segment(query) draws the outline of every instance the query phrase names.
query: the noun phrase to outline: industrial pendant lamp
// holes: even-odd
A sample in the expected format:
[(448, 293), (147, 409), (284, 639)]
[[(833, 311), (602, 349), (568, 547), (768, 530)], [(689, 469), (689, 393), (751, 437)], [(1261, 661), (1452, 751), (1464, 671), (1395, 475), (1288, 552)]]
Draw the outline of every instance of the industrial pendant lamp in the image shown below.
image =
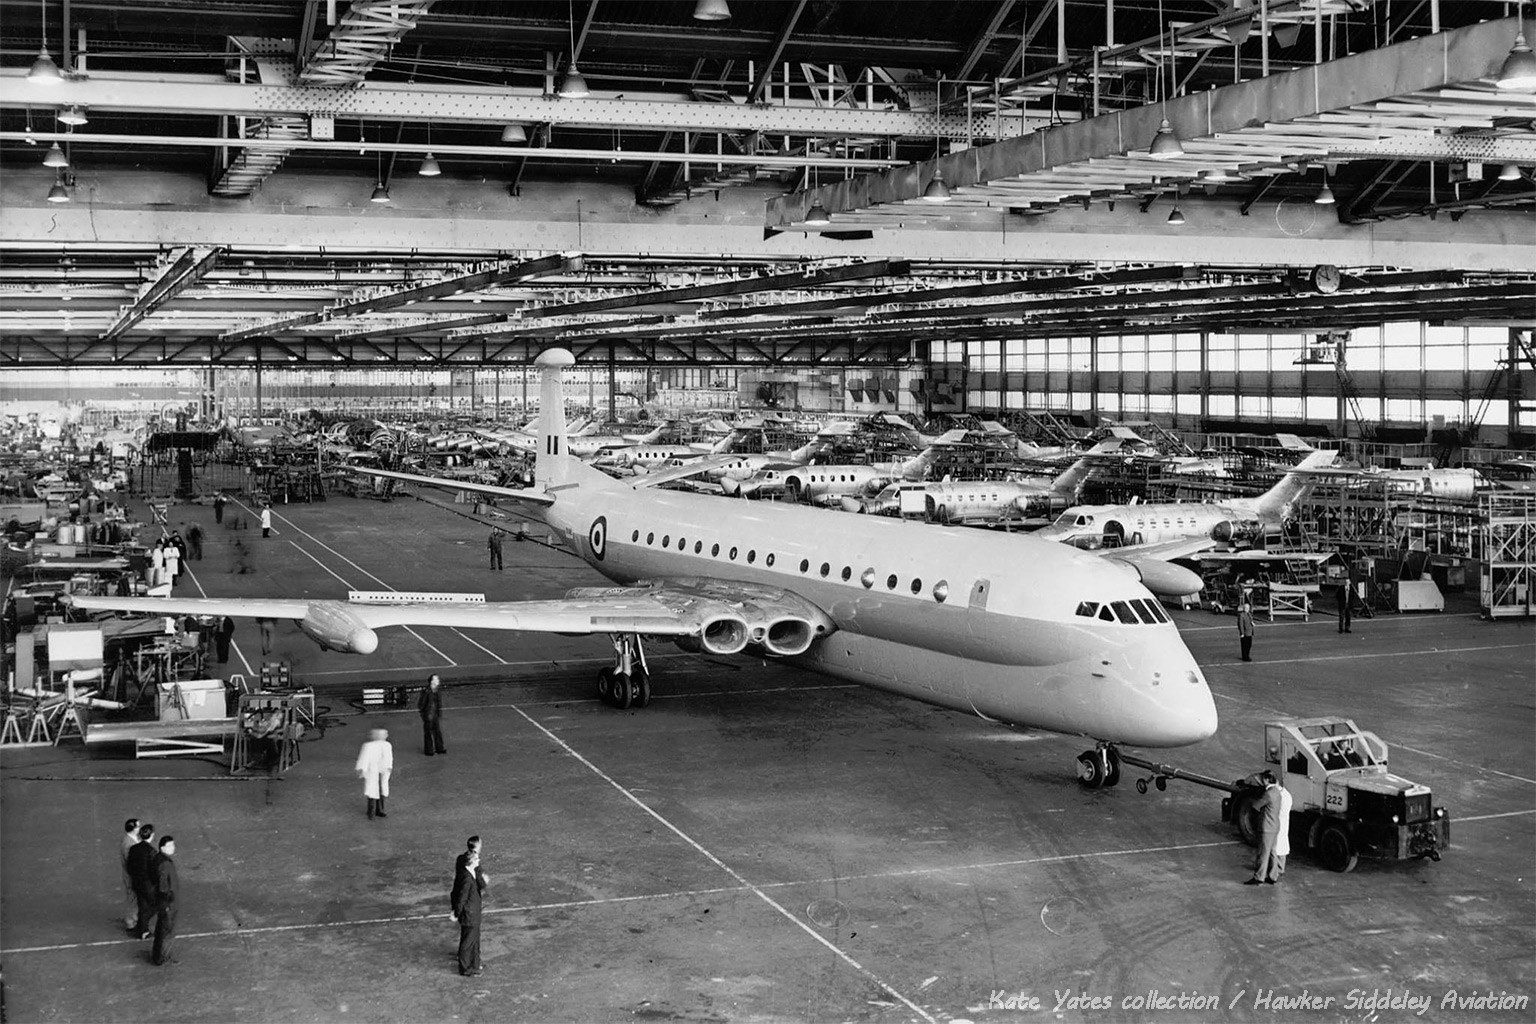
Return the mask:
[(1498, 180), (1507, 182), (1512, 181), (1519, 181), (1521, 178), (1521, 172), (1519, 166), (1514, 163), (1507, 163), (1503, 165), (1498, 176)]
[[(1164, 83), (1162, 62), (1160, 59), (1157, 70), (1157, 87), (1160, 94), (1163, 116), (1149, 148), (1148, 154), (1153, 160), (1169, 160), (1184, 156), (1185, 152), (1167, 117), (1167, 106), (1168, 90)], [(1169, 55), (1171, 60), (1174, 52), (1175, 40), (1174, 30), (1170, 26), (1169, 37)], [(1159, 0), (1159, 24), (1163, 24), (1162, 4)]]
[(707, 21), (722, 21), (731, 19), (731, 12), (727, 0), (698, 0), (693, 15), (694, 20)]
[(1176, 199), (1174, 208), (1167, 218), (1167, 224), (1174, 226), (1182, 226), (1185, 222), (1185, 218), (1177, 204)]
[[(440, 165), (433, 154), (429, 149), (418, 169), (418, 175), (431, 177), (441, 175)], [(430, 123), (427, 127), (427, 143), (430, 148)]]
[(88, 123), (88, 118), (82, 108), (78, 106), (70, 106), (60, 111), (57, 116), (58, 122), (72, 126), (82, 126)]
[(824, 227), (830, 225), (830, 216), (818, 198), (807, 213), (804, 222), (808, 227)]
[(568, 28), (569, 27), (571, 47), (571, 61), (567, 72), (558, 90), (558, 95), (563, 98), (587, 98), (590, 93), (586, 80), (579, 71), (577, 65), (574, 31), (574, 0), (570, 0)]
[(1512, 49), (1506, 58), (1495, 81), (1496, 87), (1503, 90), (1516, 91), (1529, 91), (1536, 90), (1536, 55), (1527, 43), (1522, 31), (1519, 31)]
[(505, 143), (527, 143), (527, 136), (525, 130), (521, 124), (512, 123), (505, 126), (502, 131), (501, 136), (501, 141)]
[[(944, 180), (942, 168), (939, 163), (940, 153), (940, 139), (936, 126), (935, 147), (935, 168), (934, 175), (925, 188), (922, 195), (923, 200), (932, 203), (939, 203), (948, 202), (952, 196), (949, 188)], [(942, 99), (942, 76), (936, 90), (936, 99)]]
[(39, 53), (27, 75), (27, 79), (32, 82), (45, 85), (57, 85), (63, 81), (63, 75), (49, 54), (46, 45), (46, 0), (42, 0), (41, 40)]
[(54, 142), (45, 155), (43, 165), (47, 167), (61, 169), (69, 166), (68, 158), (58, 143)]
[(1327, 180), (1327, 174), (1325, 169), (1324, 174), (1324, 182), (1320, 190), (1313, 200), (1315, 204), (1322, 205), (1332, 205), (1336, 203), (1336, 198)]
[(383, 181), (382, 172), (382, 156), (380, 152), (376, 157), (376, 183), (370, 198), (371, 203), (386, 204), (391, 201), (388, 188)]
[(63, 171), (59, 170), (56, 175), (56, 181), (49, 191), (46, 198), (49, 203), (64, 203), (69, 202), (71, 198), (64, 179)]

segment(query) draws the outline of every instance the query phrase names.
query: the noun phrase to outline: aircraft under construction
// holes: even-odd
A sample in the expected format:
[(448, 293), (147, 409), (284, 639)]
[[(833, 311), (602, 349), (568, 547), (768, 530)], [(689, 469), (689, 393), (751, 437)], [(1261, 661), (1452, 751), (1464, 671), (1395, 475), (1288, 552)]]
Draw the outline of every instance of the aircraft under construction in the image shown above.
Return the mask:
[(577, 588), (561, 599), (528, 601), (422, 600), (220, 599), (77, 597), (79, 607), (149, 612), (288, 618), (326, 648), (368, 655), (378, 647), (377, 629), (401, 624), (609, 635), (615, 647), (615, 663), (598, 674), (598, 694), (618, 707), (645, 706), (652, 694), (642, 637), (660, 637), (699, 652), (772, 656), (821, 673), (1011, 725), (1084, 736), (1094, 745), (1078, 757), (1078, 777), (1091, 788), (1116, 783), (1120, 774), (1116, 745), (1170, 747), (1196, 743), (1214, 734), (1218, 716), (1206, 680), (1166, 612), (1132, 574), (1072, 547), (1022, 536), (831, 513), (795, 504), (732, 502), (703, 494), (634, 486), (585, 465), (567, 451), (561, 389), (562, 368), (576, 361), (564, 348), (542, 352), (541, 440), (531, 489), (512, 489), (375, 470), (360, 471), (420, 484), (493, 495), (533, 506), (576, 554), (618, 586)]

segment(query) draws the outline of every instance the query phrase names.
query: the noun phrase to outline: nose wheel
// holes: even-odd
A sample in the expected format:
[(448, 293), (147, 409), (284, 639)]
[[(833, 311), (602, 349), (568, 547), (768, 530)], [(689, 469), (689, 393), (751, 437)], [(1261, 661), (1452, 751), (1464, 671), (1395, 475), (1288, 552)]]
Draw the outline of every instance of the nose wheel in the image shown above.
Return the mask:
[(651, 699), (651, 687), (642, 646), (637, 634), (615, 634), (612, 638), (615, 649), (615, 665), (598, 671), (597, 694), (602, 701), (621, 710), (646, 707)]
[(1112, 745), (1102, 744), (1093, 750), (1085, 751), (1077, 757), (1079, 782), (1086, 788), (1094, 790), (1117, 785), (1121, 777), (1120, 757)]

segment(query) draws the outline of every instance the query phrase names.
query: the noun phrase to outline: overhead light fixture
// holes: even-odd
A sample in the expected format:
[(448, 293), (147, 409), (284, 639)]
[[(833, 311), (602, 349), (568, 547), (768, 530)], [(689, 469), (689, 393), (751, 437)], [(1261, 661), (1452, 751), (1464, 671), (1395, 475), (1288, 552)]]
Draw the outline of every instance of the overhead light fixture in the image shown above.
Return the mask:
[(60, 111), (57, 116), (58, 122), (72, 126), (81, 126), (88, 123), (88, 118), (80, 106), (70, 106)]
[(45, 155), (42, 165), (52, 168), (65, 168), (69, 166), (68, 158), (58, 143), (54, 142)]
[(591, 95), (586, 81), (573, 60), (558, 90), (558, 95), (563, 98), (585, 98)]
[(419, 176), (437, 176), (441, 174), (441, 168), (435, 156), (429, 151), (425, 156), (418, 170)]
[(819, 200), (814, 201), (804, 220), (805, 225), (812, 227), (824, 227), (830, 224), (830, 215)]
[(727, 0), (698, 0), (693, 15), (694, 20), (707, 21), (723, 21), (731, 18), (731, 12)]
[(922, 199), (928, 202), (938, 203), (950, 201), (951, 193), (943, 177), (942, 168), (936, 167), (934, 175), (923, 192)]
[(51, 58), (46, 46), (47, 26), (46, 0), (41, 0), (42, 5), (41, 22), (41, 39), (39, 53), (28, 72), (27, 79), (32, 82), (45, 85), (57, 85), (63, 81), (63, 75), (60, 69)]
[(1219, 167), (1202, 173), (1199, 180), (1203, 184), (1220, 184), (1239, 183), (1246, 180), (1242, 175), (1233, 173), (1223, 168)]
[(1332, 205), (1336, 203), (1336, 198), (1327, 180), (1325, 171), (1325, 180), (1320, 190), (1313, 200), (1316, 205)]
[(1181, 226), (1187, 221), (1176, 203), (1173, 209), (1167, 219), (1167, 224), (1174, 226)]
[(1498, 180), (1503, 181), (1520, 181), (1522, 176), (1519, 166), (1514, 163), (1505, 163), (1498, 176)]
[(1536, 55), (1527, 43), (1522, 31), (1518, 31), (1514, 45), (1505, 60), (1495, 81), (1496, 87), (1503, 90), (1520, 91), (1536, 90)]
[(502, 131), (501, 136), (501, 141), (505, 143), (527, 143), (527, 136), (525, 130), (521, 124), (512, 123), (505, 126)]
[(1168, 120), (1164, 117), (1149, 148), (1149, 155), (1152, 159), (1163, 160), (1173, 159), (1184, 156), (1185, 152), (1181, 143)]
[(1232, 45), (1240, 48), (1251, 33), (1253, 22), (1251, 18), (1246, 18), (1224, 25), (1222, 30)]
[(57, 173), (55, 183), (49, 191), (46, 198), (49, 203), (65, 203), (70, 201), (71, 197), (66, 186), (62, 170)]
[(388, 189), (381, 180), (377, 181), (369, 200), (374, 203), (385, 204), (391, 201)]

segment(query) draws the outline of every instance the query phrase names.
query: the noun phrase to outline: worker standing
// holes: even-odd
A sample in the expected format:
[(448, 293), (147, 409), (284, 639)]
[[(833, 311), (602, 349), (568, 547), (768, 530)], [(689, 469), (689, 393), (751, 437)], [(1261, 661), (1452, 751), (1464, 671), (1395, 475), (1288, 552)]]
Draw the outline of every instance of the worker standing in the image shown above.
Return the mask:
[(1343, 633), (1351, 632), (1351, 585), (1347, 579), (1339, 583), (1336, 589), (1336, 597), (1338, 612), (1338, 632)]
[(263, 538), (267, 538), (271, 536), (272, 520), (271, 505), (264, 505), (261, 511), (260, 522)]
[(1237, 616), (1237, 626), (1240, 639), (1241, 660), (1245, 662), (1252, 661), (1251, 652), (1254, 635), (1254, 624), (1251, 601), (1248, 596), (1244, 593), (1239, 606)]
[(418, 703), (418, 709), (422, 721), (424, 750), (426, 757), (446, 753), (440, 722), (442, 707), (441, 681), (439, 675), (433, 673), (427, 686), (423, 688)]
[(223, 520), (225, 506), (227, 503), (227, 498), (221, 492), (213, 499), (213, 507), (216, 524), (222, 524)]
[(367, 803), (367, 815), (368, 819), (386, 818), (385, 801), (389, 794), (389, 781), (393, 765), (392, 746), (388, 741), (387, 730), (380, 728), (370, 730), (370, 739), (360, 749), (356, 765), (357, 774), (364, 780)]
[(490, 556), (490, 569), (501, 570), (503, 566), (503, 542), (502, 531), (498, 528), (493, 527), (488, 538), (488, 545)]

